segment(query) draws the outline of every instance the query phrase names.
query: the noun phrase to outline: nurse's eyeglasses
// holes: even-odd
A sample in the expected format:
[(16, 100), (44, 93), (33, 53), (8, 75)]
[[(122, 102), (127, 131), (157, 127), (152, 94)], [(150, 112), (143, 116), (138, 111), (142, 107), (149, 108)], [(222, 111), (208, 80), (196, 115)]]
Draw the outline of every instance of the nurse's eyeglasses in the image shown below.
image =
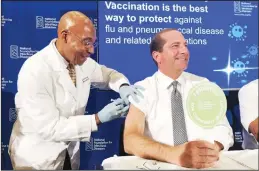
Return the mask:
[(87, 48), (91, 48), (93, 45), (93, 47), (97, 47), (97, 43), (95, 42), (93, 42), (90, 40), (91, 38), (82, 39), (74, 33), (68, 30), (66, 31), (69, 33), (73, 33), (71, 34), (75, 35), (76, 38)]

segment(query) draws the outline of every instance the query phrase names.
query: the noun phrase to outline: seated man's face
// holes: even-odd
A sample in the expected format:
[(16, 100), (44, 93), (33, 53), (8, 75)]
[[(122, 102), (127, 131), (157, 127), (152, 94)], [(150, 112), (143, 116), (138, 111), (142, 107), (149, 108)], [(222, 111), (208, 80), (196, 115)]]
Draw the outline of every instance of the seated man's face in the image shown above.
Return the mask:
[(179, 31), (173, 30), (172, 31), (166, 32), (161, 35), (161, 38), (166, 42), (163, 47), (163, 51), (161, 53), (161, 66), (164, 67), (168, 68), (172, 68), (176, 71), (183, 71), (187, 68), (189, 60), (189, 51), (187, 47), (187, 43), (185, 39), (182, 34)]

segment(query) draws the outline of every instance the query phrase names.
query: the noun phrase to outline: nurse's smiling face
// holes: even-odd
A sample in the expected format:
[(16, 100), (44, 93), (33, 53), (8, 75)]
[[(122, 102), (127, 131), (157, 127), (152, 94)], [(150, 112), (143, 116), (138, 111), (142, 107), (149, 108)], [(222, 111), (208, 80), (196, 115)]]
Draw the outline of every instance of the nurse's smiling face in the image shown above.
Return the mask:
[(58, 41), (59, 46), (61, 44), (59, 51), (61, 54), (69, 63), (77, 65), (82, 65), (87, 59), (90, 55), (94, 53), (94, 43), (96, 39), (96, 31), (94, 26), (91, 20), (83, 14), (79, 12), (71, 12), (64, 14), (61, 18), (61, 19), (58, 30), (59, 34)]

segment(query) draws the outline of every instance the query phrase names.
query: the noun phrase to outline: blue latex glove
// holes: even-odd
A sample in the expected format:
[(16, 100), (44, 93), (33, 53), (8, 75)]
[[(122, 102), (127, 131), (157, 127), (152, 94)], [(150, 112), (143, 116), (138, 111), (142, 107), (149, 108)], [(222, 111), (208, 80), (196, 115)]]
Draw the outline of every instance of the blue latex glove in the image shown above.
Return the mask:
[(126, 115), (128, 111), (129, 107), (129, 105), (125, 105), (124, 101), (123, 100), (119, 98), (120, 99), (117, 99), (113, 102), (107, 105), (97, 114), (99, 118), (99, 119), (102, 123), (107, 122), (120, 117)]
[(133, 100), (137, 103), (139, 102), (139, 100), (137, 96), (139, 96), (143, 98), (144, 98), (144, 96), (141, 92), (140, 90), (145, 90), (142, 86), (136, 85), (124, 85), (126, 86), (122, 86), (119, 90), (120, 97), (123, 99), (126, 105), (129, 105), (129, 99), (128, 101), (129, 96), (131, 96)]

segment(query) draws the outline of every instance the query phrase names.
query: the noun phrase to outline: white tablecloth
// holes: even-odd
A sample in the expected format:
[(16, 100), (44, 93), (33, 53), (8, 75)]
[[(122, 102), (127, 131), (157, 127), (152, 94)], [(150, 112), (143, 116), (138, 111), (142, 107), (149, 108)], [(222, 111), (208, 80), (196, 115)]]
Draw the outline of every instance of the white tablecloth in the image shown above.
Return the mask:
[[(105, 159), (102, 163), (102, 167), (103, 165), (104, 170), (113, 170), (117, 169), (122, 170), (169, 170), (167, 169), (174, 170), (185, 170), (189, 168), (184, 168), (176, 165), (163, 162), (159, 162), (154, 160), (150, 160), (144, 159), (134, 156), (115, 156)], [(205, 170), (229, 170), (227, 169), (236, 170), (258, 170), (258, 150), (243, 150), (239, 151), (225, 151), (221, 152), (220, 156), (220, 160), (214, 166), (210, 168), (206, 168)]]

